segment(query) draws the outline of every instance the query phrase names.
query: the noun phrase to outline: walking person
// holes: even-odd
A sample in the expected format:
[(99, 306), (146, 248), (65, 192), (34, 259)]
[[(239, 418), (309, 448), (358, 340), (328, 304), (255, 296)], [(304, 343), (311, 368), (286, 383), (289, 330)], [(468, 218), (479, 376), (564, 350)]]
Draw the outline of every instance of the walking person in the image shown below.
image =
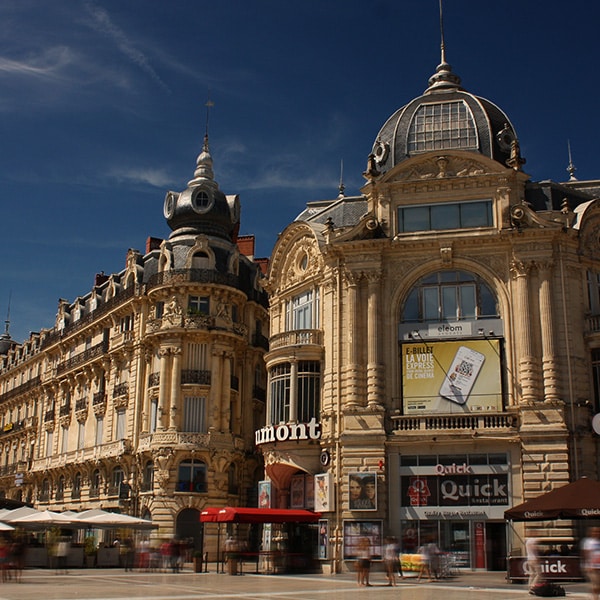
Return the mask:
[(533, 590), (534, 586), (538, 584), (542, 581), (542, 576), (540, 564), (540, 558), (539, 543), (536, 538), (527, 538), (525, 545), (529, 577), (528, 585), (530, 593)]
[(363, 537), (359, 540), (358, 547), (357, 574), (357, 582), (359, 586), (371, 586), (369, 579), (370, 578), (371, 556), (371, 547), (369, 539), (367, 537)]
[(386, 577), (388, 581), (387, 586), (396, 586), (396, 575), (399, 571), (401, 579), (403, 578), (399, 556), (399, 547), (396, 538), (392, 537), (388, 537), (386, 540), (383, 551), (383, 555)]
[(591, 600), (600, 600), (600, 527), (593, 527), (588, 537), (584, 539), (582, 547), (583, 561), (583, 568), (591, 584)]

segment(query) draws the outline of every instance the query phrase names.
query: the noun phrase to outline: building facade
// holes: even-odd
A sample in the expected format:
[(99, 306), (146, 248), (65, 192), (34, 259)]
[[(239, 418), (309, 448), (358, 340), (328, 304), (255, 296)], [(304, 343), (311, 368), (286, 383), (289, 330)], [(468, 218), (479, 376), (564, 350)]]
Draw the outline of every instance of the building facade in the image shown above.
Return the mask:
[(458, 566), (504, 570), (506, 554), (522, 552), (524, 536), (532, 533), (572, 543), (578, 531), (569, 523), (538, 523), (527, 531), (521, 526), (506, 528), (505, 509), (582, 476), (598, 477), (598, 438), (592, 428), (592, 417), (599, 412), (599, 276), (600, 181), (533, 182), (523, 169), (518, 138), (509, 117), (496, 105), (465, 90), (443, 57), (425, 92), (396, 111), (377, 133), (364, 175), (366, 183), (357, 197), (341, 194), (331, 201), (312, 202), (281, 234), (272, 253), (267, 288), (270, 294), (270, 348), (265, 358), (268, 374), (266, 425), (256, 435), (264, 456), (266, 475), (279, 506), (313, 508), (322, 513), (319, 555), (327, 569), (345, 569), (357, 555), (360, 537), (369, 537), (375, 555), (380, 555), (383, 536), (395, 535), (406, 554), (431, 541), (452, 554)]
[(0, 340), (0, 495), (31, 503), (41, 509), (78, 511), (98, 507), (152, 519), (161, 534), (194, 537), (197, 548), (201, 543), (200, 511), (206, 506), (249, 505), (257, 503), (257, 483), (263, 475), (262, 458), (255, 453), (254, 432), (265, 419), (266, 377), (263, 356), (267, 348), (268, 315), (267, 295), (261, 286), (264, 264), (254, 260), (254, 237), (238, 235), (240, 223), (240, 200), (221, 192), (213, 176), (212, 160), (206, 138), (193, 175), (184, 192), (167, 192), (163, 214), (172, 232), (167, 240), (149, 238), (145, 254), (129, 249), (124, 271), (111, 275), (97, 274), (93, 290), (72, 302), (60, 300), (55, 327), (32, 335), (24, 344), (13, 343), (7, 330)]

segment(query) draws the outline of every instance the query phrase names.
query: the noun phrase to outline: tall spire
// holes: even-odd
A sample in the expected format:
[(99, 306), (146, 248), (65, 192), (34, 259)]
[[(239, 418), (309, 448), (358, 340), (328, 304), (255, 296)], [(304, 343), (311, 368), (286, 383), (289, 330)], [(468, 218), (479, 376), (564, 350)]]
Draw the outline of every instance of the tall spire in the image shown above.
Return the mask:
[(338, 198), (344, 197), (345, 186), (343, 182), (343, 159), (341, 159), (340, 170), (340, 176), (339, 188), (339, 193)]
[(576, 170), (576, 168), (573, 163), (571, 153), (570, 140), (568, 140), (568, 153), (569, 163), (566, 169), (570, 176), (568, 181), (577, 181), (577, 179), (574, 174)]
[(8, 304), (7, 315), (5, 322), (5, 332), (0, 335), (0, 354), (6, 354), (14, 344), (9, 332), (10, 322), (10, 311), (11, 297), (12, 293), (10, 291)]
[(440, 35), (441, 43), (440, 47), (441, 61), (436, 69), (436, 73), (429, 78), (429, 86), (425, 93), (441, 89), (455, 88), (460, 89), (460, 85), (461, 81), (459, 76), (452, 72), (452, 67), (446, 60), (445, 44), (443, 24), (443, 13), (442, 0), (439, 0), (439, 5)]
[(189, 185), (196, 182), (201, 179), (206, 180), (214, 180), (213, 163), (209, 148), (209, 122), (210, 110), (214, 105), (209, 96), (205, 105), (206, 107), (206, 119), (204, 139), (202, 152), (198, 155), (194, 177), (188, 184)]

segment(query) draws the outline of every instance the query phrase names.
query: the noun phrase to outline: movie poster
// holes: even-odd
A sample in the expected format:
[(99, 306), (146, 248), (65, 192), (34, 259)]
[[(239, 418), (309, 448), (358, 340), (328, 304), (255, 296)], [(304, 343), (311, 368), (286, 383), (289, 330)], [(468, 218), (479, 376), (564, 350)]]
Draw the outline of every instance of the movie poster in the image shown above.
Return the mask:
[(348, 480), (349, 506), (350, 510), (377, 510), (377, 474), (368, 472), (349, 473)]

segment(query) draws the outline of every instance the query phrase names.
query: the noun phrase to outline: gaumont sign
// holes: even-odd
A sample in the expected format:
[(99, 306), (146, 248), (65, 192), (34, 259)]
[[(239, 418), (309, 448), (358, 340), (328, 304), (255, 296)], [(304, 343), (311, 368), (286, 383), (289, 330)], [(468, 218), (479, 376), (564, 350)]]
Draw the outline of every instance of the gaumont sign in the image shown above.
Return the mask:
[(267, 443), (306, 440), (316, 440), (321, 438), (321, 427), (314, 417), (307, 423), (296, 423), (273, 425), (264, 427), (259, 430), (255, 431), (255, 443), (257, 446)]

